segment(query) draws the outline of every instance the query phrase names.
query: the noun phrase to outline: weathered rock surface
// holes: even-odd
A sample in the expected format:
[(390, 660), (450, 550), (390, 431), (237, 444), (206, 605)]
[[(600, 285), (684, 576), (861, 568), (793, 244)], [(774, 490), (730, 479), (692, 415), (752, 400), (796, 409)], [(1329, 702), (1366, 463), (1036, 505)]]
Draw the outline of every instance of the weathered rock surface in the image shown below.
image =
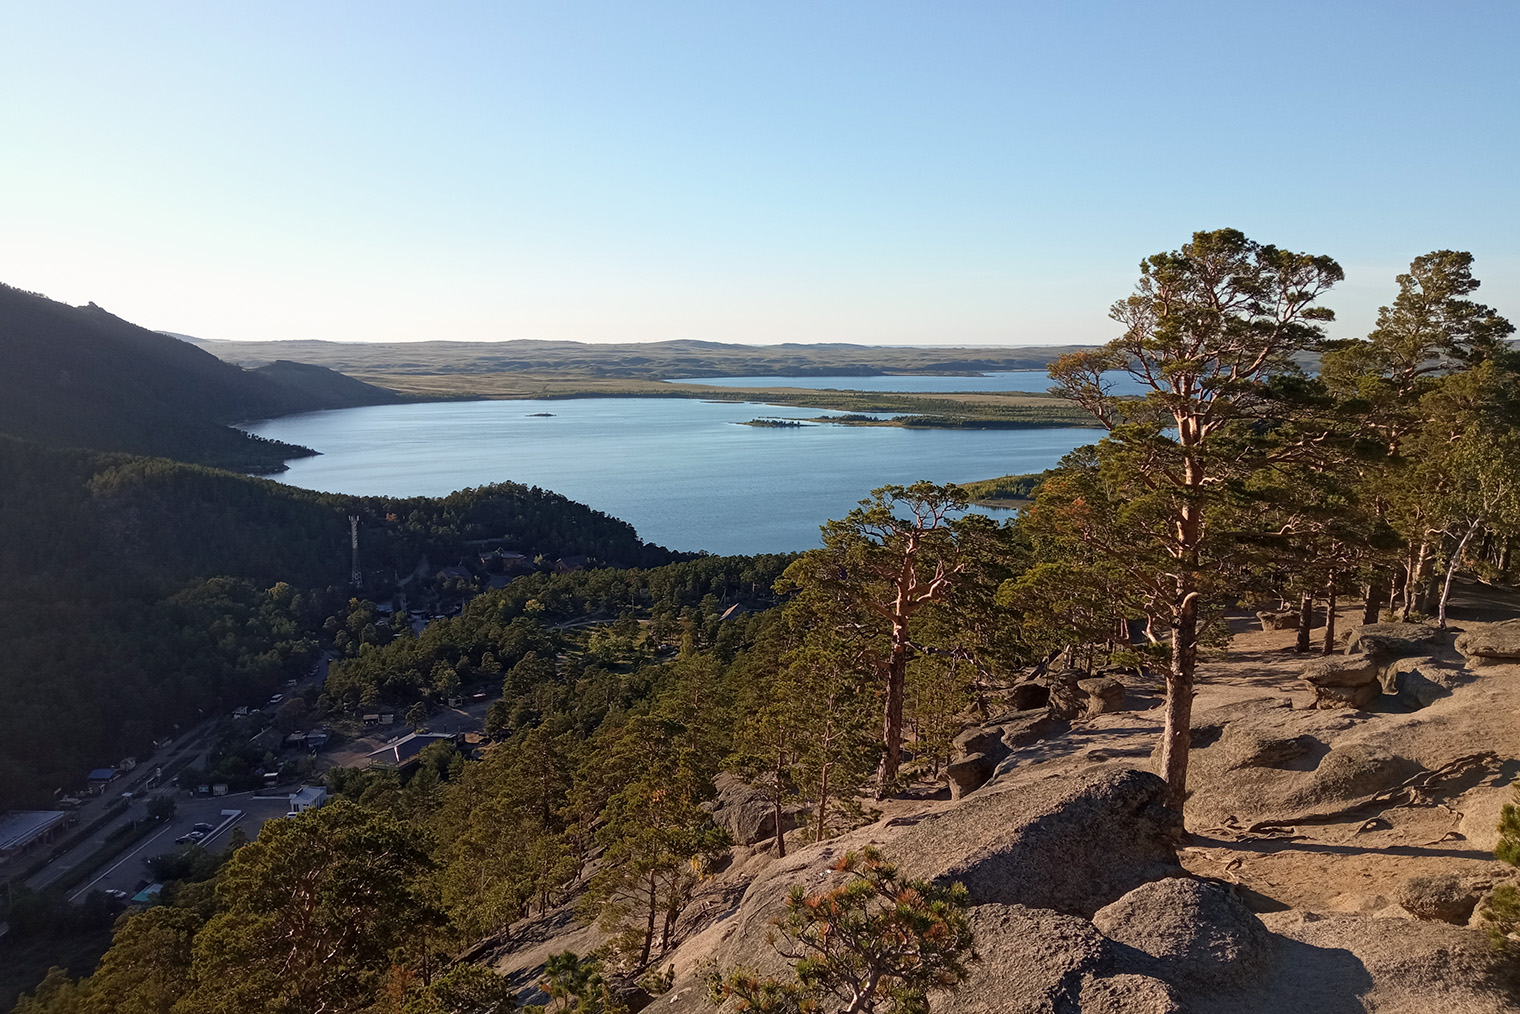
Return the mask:
[(1135, 974), (1120, 974), (1104, 978), (1086, 976), (1081, 984), (1077, 1005), (1069, 1009), (1082, 1014), (1183, 1014), (1188, 1009), (1182, 1005), (1172, 987), (1154, 978)]
[(1134, 970), (1169, 982), (1198, 986), (1240, 982), (1254, 973), (1268, 956), (1269, 932), (1226, 885), (1189, 878), (1173, 878), (1143, 885), (1095, 913), (1092, 923), (1106, 936), (1137, 951)]
[[(950, 807), (916, 817), (882, 821), (824, 843), (804, 847), (759, 869), (734, 912), (686, 942), (676, 956), (677, 972), (689, 974), (686, 952), (714, 957), (721, 967), (750, 966), (764, 974), (783, 974), (789, 965), (766, 942), (771, 919), (783, 912), (791, 885), (800, 884), (811, 892), (827, 889), (843, 879), (830, 869), (845, 852), (874, 844), (894, 859), (905, 877), (964, 882), (974, 905), (1054, 910), (1039, 917), (1086, 916), (1147, 881), (1181, 874), (1174, 849), (1182, 828), (1179, 815), (1162, 805), (1165, 782), (1148, 772), (1112, 767), (1079, 776), (1031, 780), (1010, 791), (994, 785)], [(1083, 918), (1061, 926), (1088, 925)], [(697, 1011), (700, 1005), (669, 1008)]]
[(615, 975), (608, 978), (607, 986), (609, 995), (619, 1007), (631, 1014), (638, 1014), (650, 1006), (654, 998), (645, 988), (628, 976)]
[(1394, 787), (1420, 771), (1422, 767), (1416, 762), (1373, 743), (1347, 743), (1330, 750), (1312, 773), (1311, 779), (1300, 788), (1289, 793), (1284, 801), (1288, 812), (1298, 811), (1311, 813), (1343, 808), (1348, 804)]
[(1190, 756), (1190, 819), (1201, 824), (1248, 825), (1263, 819), (1286, 821), (1355, 806), (1417, 774), (1424, 765), (1380, 743), (1361, 741), (1355, 736), (1380, 716), (1349, 710), (1294, 710), (1284, 698), (1251, 698), (1198, 715), (1193, 730), (1195, 746)]
[(1245, 1014), (1308, 1011), (1336, 1014), (1371, 1011), (1405, 1014), (1496, 1014), (1518, 1010), (1506, 995), (1500, 958), (1480, 933), (1438, 922), (1346, 916), (1328, 916), (1293, 911), (1264, 915), (1262, 919), (1269, 929), (1287, 939), (1279, 941), (1279, 959), (1273, 971), (1245, 995), (1215, 1003), (1191, 1005), (1197, 1014)]
[(1379, 665), (1368, 655), (1329, 656), (1305, 665), (1301, 677), (1314, 691), (1314, 707), (1323, 710), (1346, 708), (1364, 709), (1381, 695)]
[(1299, 621), (1299, 609), (1284, 609), (1282, 610), (1264, 610), (1256, 612), (1256, 616), (1264, 631), (1297, 629)]
[(1088, 920), (1047, 910), (1015, 905), (988, 904), (974, 907), (969, 914), (980, 960), (970, 965), (968, 979), (951, 995), (931, 1001), (931, 1008), (960, 1011), (969, 1014), (1032, 1014), (1060, 1010), (1078, 1010), (1084, 979), (1109, 974), (1113, 965), (1109, 942)]
[(1010, 751), (1030, 745), (1059, 731), (1055, 721), (1047, 708), (1041, 707), (1033, 710), (1011, 712), (1003, 715), (994, 720), (1002, 733), (1001, 743)]
[(969, 965), (969, 976), (953, 994), (931, 998), (932, 1010), (951, 1010), (965, 1014), (1077, 1014), (1181, 1014), (1182, 1009), (1171, 987), (1157, 979), (1135, 974), (1116, 973), (1112, 944), (1088, 920), (1041, 909), (993, 904), (974, 907), (969, 914), (980, 960)]
[(997, 764), (988, 754), (981, 752), (957, 756), (946, 767), (946, 774), (952, 800), (959, 800), (988, 782), (996, 772)]
[(1123, 683), (1111, 677), (1095, 677), (1077, 681), (1077, 689), (1086, 695), (1088, 701), (1084, 717), (1094, 717), (1101, 714), (1117, 711), (1122, 708), (1125, 695), (1125, 688)]
[(1078, 687), (1079, 681), (1089, 678), (1090, 674), (1083, 670), (1070, 669), (1056, 671), (1046, 675), (1043, 680), (1049, 689), (1049, 701), (1048, 706), (1052, 714), (1064, 719), (1071, 720), (1081, 717), (1086, 713), (1088, 701), (1087, 693)]
[[(748, 845), (774, 838), (776, 831), (776, 813), (774, 803), (762, 790), (748, 785), (731, 774), (722, 773), (715, 780), (717, 795), (708, 806), (714, 822), (729, 833), (734, 842), (739, 845)], [(797, 827), (797, 816), (805, 810), (798, 806), (784, 806), (781, 813), (783, 834)]]
[(1378, 682), (1379, 666), (1365, 656), (1330, 656), (1307, 663), (1302, 670), (1301, 679), (1316, 687), (1355, 687)]
[(985, 724), (965, 730), (953, 740), (951, 760), (946, 770), (952, 799), (958, 799), (979, 788), (992, 778), (999, 764), (1013, 750), (1032, 744), (1054, 731), (1053, 719), (1048, 708), (1042, 707), (1031, 710), (1007, 712), (995, 717)]
[(1416, 655), (1429, 655), (1434, 646), (1441, 643), (1441, 632), (1432, 625), (1410, 623), (1390, 622), (1358, 625), (1349, 629), (1345, 651), (1347, 655), (1367, 654), (1380, 664), (1386, 664), (1394, 659)]
[(1050, 688), (1043, 683), (1029, 682), (1014, 687), (1011, 692), (1009, 702), (1012, 708), (1017, 711), (1025, 711), (1035, 709), (1043, 709), (1048, 705), (1050, 697)]
[(1466, 926), (1481, 894), (1464, 883), (1462, 878), (1452, 873), (1407, 877), (1395, 891), (1394, 899), (1398, 904), (1417, 918), (1437, 921)]
[(1513, 785), (1498, 786), (1484, 786), (1473, 788), (1462, 795), (1455, 807), (1460, 814), (1458, 830), (1473, 848), (1490, 853), (1497, 847), (1500, 839), (1499, 826), (1504, 806), (1515, 802)]
[(932, 857), (924, 871), (942, 880), (964, 882), (974, 902), (1020, 904), (1086, 915), (1139, 884), (1177, 872), (1175, 845), (1181, 834), (1181, 816), (1164, 806), (1165, 783), (1152, 773), (1114, 767), (1078, 777), (1045, 780), (987, 796), (918, 823), (905, 841), (924, 859), (904, 864), (905, 870)]
[(1422, 709), (1451, 694), (1451, 689), (1431, 677), (1437, 670), (1431, 670), (1432, 675), (1427, 675), (1426, 671), (1419, 668), (1407, 668), (1390, 672), (1385, 684), (1391, 683), (1389, 690), (1403, 705), (1415, 710)]
[(1472, 668), (1520, 662), (1520, 619), (1494, 623), (1472, 623), (1455, 639), (1455, 649), (1465, 657)]
[(1285, 735), (1280, 729), (1242, 723), (1226, 726), (1217, 742), (1219, 762), (1226, 770), (1255, 767), (1270, 768), (1284, 768), (1310, 754), (1323, 745), (1309, 734)]
[(991, 724), (968, 729), (956, 736), (952, 743), (953, 752), (961, 754), (983, 753), (1000, 750), (1002, 746), (1003, 731), (1000, 726)]

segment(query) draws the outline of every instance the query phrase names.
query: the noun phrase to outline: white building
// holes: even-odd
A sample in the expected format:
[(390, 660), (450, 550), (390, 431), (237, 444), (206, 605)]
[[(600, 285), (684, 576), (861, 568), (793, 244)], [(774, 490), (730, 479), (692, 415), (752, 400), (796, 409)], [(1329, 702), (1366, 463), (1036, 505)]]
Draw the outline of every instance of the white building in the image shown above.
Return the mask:
[(328, 793), (325, 787), (319, 786), (306, 786), (289, 795), (289, 804), (290, 812), (297, 813), (312, 809), (320, 808), (328, 799)]

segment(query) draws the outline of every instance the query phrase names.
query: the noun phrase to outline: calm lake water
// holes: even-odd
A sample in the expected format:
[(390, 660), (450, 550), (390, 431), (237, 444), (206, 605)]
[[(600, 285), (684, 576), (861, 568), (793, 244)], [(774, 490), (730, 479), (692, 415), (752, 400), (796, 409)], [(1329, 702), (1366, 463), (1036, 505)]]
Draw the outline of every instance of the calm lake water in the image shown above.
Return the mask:
[(258, 435), (315, 448), (320, 456), (293, 460), (278, 481), (316, 490), (371, 495), (443, 495), (461, 488), (507, 480), (546, 488), (631, 523), (645, 540), (677, 549), (739, 554), (801, 550), (818, 545), (820, 524), (844, 515), (875, 486), (916, 481), (961, 482), (1042, 470), (1078, 445), (1094, 442), (1102, 432), (1093, 428), (963, 431), (809, 425), (798, 428), (760, 428), (740, 424), (756, 417), (804, 419), (825, 414), (816, 409), (706, 402), (677, 398), (606, 398), (568, 400), (447, 402), (370, 407), (295, 415), (246, 426)]

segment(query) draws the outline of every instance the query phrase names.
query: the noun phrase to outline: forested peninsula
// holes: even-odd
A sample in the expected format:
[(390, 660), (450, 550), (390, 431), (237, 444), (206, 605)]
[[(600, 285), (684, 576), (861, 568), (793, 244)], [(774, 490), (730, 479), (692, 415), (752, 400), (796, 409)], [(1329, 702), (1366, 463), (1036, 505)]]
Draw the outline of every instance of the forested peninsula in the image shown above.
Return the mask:
[[(1421, 746), (1432, 728), (1508, 714), (1503, 685), (1466, 720), (1456, 706), (1520, 661), (1515, 624), (1452, 623), (1453, 587), (1512, 582), (1520, 527), (1520, 365), (1506, 317), (1477, 301), (1471, 255), (1434, 250), (1399, 275), (1370, 335), (1331, 341), (1326, 300), (1343, 273), (1331, 256), (1286, 251), (1224, 228), (1145, 260), (1133, 293), (1111, 308), (1120, 337), (1052, 362), (1051, 382), (1099, 438), (1041, 476), (1006, 477), (974, 490), (925, 482), (863, 490), (859, 508), (822, 524), (822, 547), (786, 557), (686, 557), (640, 542), (628, 526), (544, 491), (503, 484), (431, 501), (323, 496), (182, 462), (0, 440), (6, 699), (21, 703), (4, 737), (11, 800), (29, 801), (53, 774), (125, 750), (206, 708), (218, 715), (203, 777), (253, 782), (286, 762), (249, 742), (267, 726), (364, 737), (366, 716), (392, 712), (420, 731), (476, 693), (489, 701), (478, 736), (441, 738), (407, 763), (307, 768), (332, 801), (211, 849), (191, 843), (165, 860), (158, 903), (121, 913), (98, 967), (55, 968), (16, 1005), (18, 1014), (129, 1010), (468, 1014), (517, 1010), (893, 1010), (1269, 1008), (1305, 967), (1330, 997), (1393, 997), (1411, 1009), (1497, 1006), (1515, 981), (1520, 813), (1492, 814), (1498, 853), (1398, 840), (1367, 855), (1467, 865), (1447, 885), (1399, 888), (1408, 918), (1379, 918), (1375, 932), (1296, 912), (1302, 898), (1252, 863), (1331, 824), (1335, 840), (1306, 846), (1323, 881), (1343, 856), (1481, 785), (1507, 793), (1505, 743), (1464, 743), (1455, 757)], [(1249, 626), (1255, 671), (1292, 664), (1296, 695), (1239, 693), (1199, 715), (1210, 672)], [(55, 897), (19, 889), (10, 920), (32, 942), (76, 932), (88, 921)], [(329, 677), (259, 715), (225, 717), (327, 652)], [(1027, 502), (1003, 524), (965, 510), (973, 494)], [(1116, 370), (1147, 393), (1114, 397)]]

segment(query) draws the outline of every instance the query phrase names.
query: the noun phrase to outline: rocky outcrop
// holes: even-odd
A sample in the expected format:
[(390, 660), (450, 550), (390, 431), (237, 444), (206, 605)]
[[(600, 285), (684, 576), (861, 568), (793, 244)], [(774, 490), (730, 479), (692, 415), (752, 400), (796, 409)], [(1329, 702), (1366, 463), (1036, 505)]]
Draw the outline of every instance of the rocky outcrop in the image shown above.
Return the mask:
[(1236, 770), (1244, 768), (1284, 768), (1314, 752), (1321, 744), (1311, 734), (1285, 735), (1281, 729), (1236, 722), (1226, 727), (1217, 742), (1216, 758), (1223, 770)]
[(1072, 669), (1055, 672), (1045, 678), (1050, 690), (1049, 706), (1053, 714), (1068, 720), (1077, 720), (1119, 710), (1124, 703), (1125, 685), (1112, 675), (1103, 673), (1091, 674), (1081, 670)]
[(1403, 705), (1413, 710), (1423, 709), (1441, 698), (1450, 696), (1452, 690), (1428, 676), (1417, 667), (1392, 673), (1392, 692)]
[(1347, 655), (1364, 654), (1372, 656), (1376, 664), (1385, 665), (1393, 659), (1417, 655), (1429, 655), (1434, 648), (1441, 643), (1441, 632), (1434, 626), (1423, 624), (1389, 622), (1353, 626), (1348, 632), (1345, 651)]
[(1122, 710), (1125, 694), (1124, 684), (1111, 677), (1103, 676), (1079, 680), (1076, 684), (1077, 689), (1087, 696), (1087, 705), (1084, 717), (1090, 718), (1102, 714)]
[(1353, 710), (1297, 710), (1281, 697), (1251, 698), (1198, 715), (1193, 730), (1194, 748), (1190, 756), (1190, 818), (1195, 822), (1248, 826), (1260, 820), (1286, 821), (1357, 806), (1423, 770), (1421, 764), (1391, 747), (1357, 738), (1380, 717)]
[(1309, 663), (1304, 667), (1301, 678), (1314, 691), (1314, 706), (1319, 709), (1353, 708), (1365, 709), (1381, 695), (1380, 667), (1371, 656), (1364, 655), (1332, 656)]
[(1016, 711), (1026, 711), (1034, 709), (1043, 709), (1049, 704), (1050, 696), (1050, 689), (1048, 685), (1038, 682), (1029, 682), (1016, 685), (1010, 692), (1009, 705)]
[(959, 800), (988, 782), (996, 772), (997, 762), (988, 754), (980, 752), (958, 755), (946, 765), (946, 775), (952, 800)]
[(1245, 1001), (1212, 1008), (1237, 1014), (1302, 1011), (1357, 1012), (1366, 1011), (1496, 1013), (1517, 1010), (1506, 997), (1504, 959), (1480, 933), (1438, 922), (1346, 916), (1290, 911), (1262, 916), (1264, 924), (1281, 937), (1277, 967), (1253, 988)]
[(871, 843), (893, 858), (907, 877), (964, 882), (974, 904), (1020, 905), (1086, 916), (1145, 882), (1181, 873), (1174, 851), (1181, 832), (1181, 816), (1163, 806), (1165, 782), (1150, 772), (1112, 767), (1079, 777), (1044, 779), (1008, 792), (994, 788), (967, 798), (956, 806), (915, 817), (882, 821), (821, 844), (805, 847), (767, 867), (750, 885), (739, 908), (733, 957), (749, 960), (763, 945), (770, 918), (782, 911), (791, 884), (803, 883), (812, 891), (829, 883), (829, 869), (845, 852)]
[(1482, 893), (1463, 882), (1462, 878), (1452, 873), (1407, 877), (1395, 891), (1394, 900), (1407, 911), (1418, 918), (1466, 926)]
[(1313, 813), (1340, 810), (1400, 784), (1421, 770), (1420, 764), (1375, 743), (1351, 742), (1332, 748), (1324, 757), (1302, 785), (1287, 792), (1283, 800), (1283, 813)]
[(1057, 1010), (1090, 1014), (1180, 1014), (1182, 1009), (1169, 985), (1156, 979), (1134, 974), (1115, 973), (1114, 946), (1087, 919), (1024, 906), (991, 904), (974, 907), (969, 914), (979, 960), (969, 965), (969, 976), (953, 994), (931, 998), (931, 1010), (953, 1010), (962, 1014), (1046, 1014)]
[[(789, 963), (765, 942), (795, 883), (812, 892), (829, 889), (844, 878), (830, 869), (845, 852), (874, 844), (895, 861), (906, 877), (964, 883), (971, 898), (982, 966), (997, 968), (985, 955), (1006, 934), (1008, 957), (1030, 981), (1015, 990), (1014, 974), (1004, 969), (985, 981), (986, 1006), (963, 1005), (958, 991), (953, 1010), (1086, 1010), (1051, 998), (1085, 996), (1083, 979), (1108, 975), (1112, 967), (1101, 935), (1087, 922), (1092, 913), (1150, 880), (1181, 875), (1174, 851), (1181, 832), (1181, 816), (1162, 805), (1165, 783), (1152, 773), (1115, 767), (1073, 777), (1039, 779), (1006, 792), (995, 785), (946, 809), (882, 821), (824, 843), (804, 847), (758, 870), (734, 912), (707, 928), (685, 945), (727, 968), (745, 964), (763, 974), (787, 975)], [(703, 1011), (705, 1002), (689, 983), (679, 985), (669, 1011)], [(997, 990), (1012, 994), (1028, 1006), (996, 1001)], [(1148, 988), (1154, 997), (1168, 995), (1160, 983)], [(689, 967), (678, 953), (676, 965), (684, 973)]]
[(992, 778), (999, 764), (1010, 752), (1038, 741), (1054, 731), (1054, 721), (1048, 709), (1042, 707), (1026, 711), (1011, 711), (995, 717), (985, 724), (965, 730), (954, 740), (947, 775), (952, 799), (958, 799), (979, 788)]
[(1284, 609), (1280, 610), (1263, 610), (1256, 613), (1257, 618), (1261, 625), (1263, 631), (1282, 630), (1292, 630), (1298, 627), (1300, 620), (1300, 612), (1296, 609)]
[(1456, 637), (1455, 649), (1466, 658), (1469, 666), (1475, 668), (1504, 664), (1520, 663), (1520, 620), (1511, 620), (1497, 623), (1468, 624), (1463, 632)]
[[(776, 810), (773, 802), (765, 792), (745, 783), (730, 773), (722, 773), (715, 780), (717, 795), (707, 806), (715, 824), (728, 832), (735, 844), (748, 845), (773, 839), (776, 833)], [(783, 834), (798, 827), (797, 818), (806, 808), (796, 805), (783, 806), (781, 813)]]
[(1247, 909), (1231, 889), (1220, 884), (1188, 878), (1174, 878), (1145, 884), (1095, 913), (1093, 926), (1111, 939), (1139, 953), (1130, 956), (1135, 971), (1178, 984), (1212, 986), (1236, 983), (1256, 972), (1268, 956), (1270, 935), (1257, 917)]

